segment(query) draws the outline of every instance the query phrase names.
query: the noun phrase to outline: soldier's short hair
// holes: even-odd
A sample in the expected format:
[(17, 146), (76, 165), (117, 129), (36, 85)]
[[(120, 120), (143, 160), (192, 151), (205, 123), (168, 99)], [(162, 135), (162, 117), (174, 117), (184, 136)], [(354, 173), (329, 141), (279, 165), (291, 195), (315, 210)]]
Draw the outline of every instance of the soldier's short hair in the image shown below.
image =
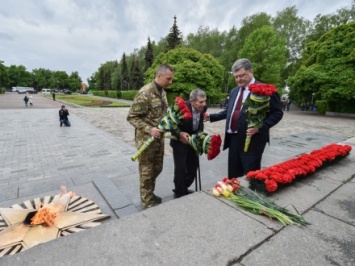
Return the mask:
[(190, 94), (190, 100), (197, 100), (198, 97), (205, 97), (206, 95), (206, 93), (202, 90), (198, 88), (195, 88), (197, 89), (192, 90)]
[(158, 68), (155, 75), (156, 78), (159, 74), (164, 75), (168, 70), (172, 72), (173, 74), (174, 72), (174, 70), (170, 65), (166, 64), (161, 64)]
[(252, 70), (253, 68), (251, 63), (249, 59), (243, 58), (242, 59), (238, 59), (233, 65), (231, 69), (231, 72), (234, 73), (238, 71), (243, 68), (248, 71)]

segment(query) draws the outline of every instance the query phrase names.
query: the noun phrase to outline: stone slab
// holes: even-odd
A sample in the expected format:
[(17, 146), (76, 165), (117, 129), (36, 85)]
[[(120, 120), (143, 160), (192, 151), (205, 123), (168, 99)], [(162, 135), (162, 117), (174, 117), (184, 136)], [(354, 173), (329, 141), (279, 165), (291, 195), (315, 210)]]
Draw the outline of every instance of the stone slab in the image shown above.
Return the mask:
[(121, 218), (131, 215), (135, 213), (137, 213), (141, 210), (135, 207), (135, 206), (131, 204), (131, 205), (118, 209), (114, 210), (114, 211), (117, 216), (117, 217)]
[[(345, 185), (341, 187), (329, 196), (326, 200), (319, 203), (316, 207), (318, 210), (323, 212), (330, 216), (334, 217), (335, 219), (339, 219), (355, 226), (355, 182), (349, 182), (345, 187)], [(354, 177), (353, 175), (352, 181), (354, 181)]]
[(59, 188), (63, 185), (69, 187), (73, 186), (73, 183), (71, 179), (67, 177), (63, 177), (65, 178), (45, 179), (39, 180), (31, 182), (23, 183), (19, 185), (19, 197), (24, 197), (33, 195), (43, 193), (47, 191), (52, 191), (56, 189), (61, 189)]
[(93, 182), (98, 190), (99, 190), (101, 194), (106, 200), (113, 210), (120, 209), (128, 206), (131, 205), (131, 201), (121, 192), (109, 178), (103, 177), (97, 177), (93, 179)]
[(256, 265), (271, 266), (278, 265), (282, 266), (293, 265), (305, 265), (309, 266), (330, 265), (355, 265), (355, 227), (333, 218), (315, 211), (311, 211), (304, 216), (312, 224), (304, 228), (294, 227), (287, 227), (278, 233), (266, 242), (244, 258), (241, 262), (242, 265)]

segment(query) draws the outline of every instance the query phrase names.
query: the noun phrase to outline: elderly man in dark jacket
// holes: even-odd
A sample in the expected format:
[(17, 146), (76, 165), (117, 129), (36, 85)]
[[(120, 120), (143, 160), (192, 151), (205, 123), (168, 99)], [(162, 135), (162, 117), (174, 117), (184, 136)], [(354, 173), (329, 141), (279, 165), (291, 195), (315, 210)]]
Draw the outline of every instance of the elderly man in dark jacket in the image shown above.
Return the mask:
[(170, 144), (173, 150), (174, 166), (174, 181), (175, 189), (172, 190), (175, 194), (175, 198), (178, 198), (193, 192), (193, 191), (187, 189), (192, 185), (196, 177), (199, 160), (198, 156), (194, 149), (188, 144), (188, 137), (193, 134), (203, 131), (203, 116), (206, 111), (206, 95), (204, 91), (198, 88), (190, 92), (190, 100), (186, 102), (192, 113), (192, 119), (188, 121), (184, 124), (179, 126), (180, 131), (179, 140), (171, 139)]

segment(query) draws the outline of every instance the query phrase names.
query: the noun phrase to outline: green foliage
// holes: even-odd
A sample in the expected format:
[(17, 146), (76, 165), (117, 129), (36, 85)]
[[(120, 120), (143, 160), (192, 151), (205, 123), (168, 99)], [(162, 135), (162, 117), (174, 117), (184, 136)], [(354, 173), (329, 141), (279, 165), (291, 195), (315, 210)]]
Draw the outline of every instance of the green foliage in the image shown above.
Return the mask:
[(178, 28), (176, 20), (176, 16), (174, 16), (174, 23), (171, 29), (170, 28), (170, 32), (166, 38), (167, 40), (167, 48), (166, 46), (167, 51), (174, 49), (177, 47), (179, 47), (182, 41), (182, 35), (179, 29)]
[(138, 91), (136, 90), (128, 90), (126, 91), (121, 91), (121, 98), (127, 100), (134, 100), (134, 98), (136, 95)]
[(292, 78), (289, 79), (291, 88), (292, 95), (298, 100), (307, 95), (314, 93), (322, 100), (327, 100), (329, 109), (338, 109), (340, 105), (342, 109), (351, 110), (350, 102), (355, 100), (355, 82), (354, 78), (355, 74), (355, 60), (354, 56), (355, 44), (355, 21), (338, 27), (331, 30), (325, 34), (316, 42), (310, 42), (304, 54), (303, 65)]
[(328, 104), (329, 108), (327, 111), (342, 113), (348, 113), (355, 114), (355, 100), (351, 100), (349, 101), (328, 101)]
[(216, 58), (220, 57), (222, 55), (224, 44), (225, 46), (226, 32), (220, 33), (217, 28), (210, 30), (208, 26), (203, 28), (201, 25), (196, 34), (189, 33), (185, 42), (185, 46), (199, 51), (199, 52), (204, 53), (210, 54)]
[(26, 87), (27, 85), (28, 87), (32, 86), (32, 77), (31, 73), (27, 71), (25, 66), (21, 65), (17, 66), (15, 65), (11, 65), (7, 70), (9, 81), (9, 87), (22, 86)]
[(188, 99), (189, 97), (189, 95), (178, 93), (179, 92), (168, 91), (167, 94), (167, 99), (170, 106), (172, 106), (174, 103), (176, 97), (180, 97), (184, 99)]
[(154, 58), (152, 45), (149, 36), (148, 38), (147, 47), (144, 58), (145, 62), (145, 70), (146, 70), (153, 64)]
[(156, 70), (159, 65), (163, 63), (167, 63), (173, 67), (175, 71), (174, 81), (167, 90), (167, 92), (175, 92), (181, 95), (188, 95), (194, 88), (199, 88), (205, 91), (209, 100), (213, 103), (214, 101), (218, 102), (221, 97), (221, 91), (215, 88), (219, 88), (222, 82), (225, 71), (222, 65), (212, 56), (208, 54), (203, 54), (193, 49), (187, 48), (176, 48), (164, 54), (160, 54), (156, 59), (153, 65), (146, 72), (146, 82), (150, 82), (154, 79)]
[(107, 92), (107, 96), (111, 98), (118, 98), (117, 95), (117, 91), (105, 91)]
[(106, 91), (98, 90), (94, 91), (96, 90), (92, 90), (91, 93), (96, 96), (99, 96), (106, 97)]
[(279, 89), (282, 84), (281, 73), (285, 66), (286, 62), (286, 51), (284, 39), (280, 37), (276, 31), (272, 27), (268, 26), (264, 26), (261, 28), (256, 30), (252, 33), (249, 36), (246, 40), (245, 44), (238, 54), (238, 58), (249, 58), (253, 64), (254, 74), (255, 77), (262, 82), (275, 84)]
[(7, 70), (7, 68), (4, 64), (3, 66), (3, 61), (0, 60), (0, 87), (3, 86), (5, 87), (9, 86), (9, 78)]
[(236, 52), (237, 52), (245, 46), (245, 43), (248, 37), (256, 30), (265, 26), (271, 26), (271, 16), (264, 12), (262, 12), (244, 18), (242, 21), (242, 25), (238, 32), (238, 33), (235, 40), (237, 46), (236, 47)]
[(323, 100), (317, 100), (319, 101), (315, 101), (315, 103), (317, 111), (318, 112), (322, 114), (325, 114), (328, 109), (329, 111), (328, 102), (329, 101)]
[(137, 89), (137, 90), (141, 88), (143, 84), (143, 77), (141, 74), (141, 73), (138, 60), (136, 57), (134, 57), (131, 65), (130, 78), (130, 85), (132, 89)]
[[(129, 75), (127, 61), (125, 53), (124, 53), (121, 59), (120, 66), (121, 64), (121, 90), (125, 89), (123, 87), (123, 86), (129, 84)], [(129, 86), (128, 85), (126, 89), (128, 89)]]
[(273, 26), (277, 31), (280, 35), (280, 36), (286, 40), (286, 44), (288, 52), (288, 62), (292, 63), (298, 60), (300, 56), (300, 52), (302, 47), (302, 43), (303, 43), (306, 37), (307, 30), (309, 30), (310, 22), (302, 17), (297, 17), (297, 10), (295, 6), (291, 6), (286, 8), (276, 14), (278, 15), (273, 19)]

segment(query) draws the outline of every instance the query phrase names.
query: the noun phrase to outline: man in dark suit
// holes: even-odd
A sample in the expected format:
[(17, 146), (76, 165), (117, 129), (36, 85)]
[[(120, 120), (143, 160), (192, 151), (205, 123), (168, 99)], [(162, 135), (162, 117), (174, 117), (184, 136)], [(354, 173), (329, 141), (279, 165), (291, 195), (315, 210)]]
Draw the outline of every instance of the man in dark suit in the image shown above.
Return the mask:
[(198, 156), (194, 149), (188, 144), (188, 138), (189, 136), (198, 132), (203, 131), (203, 116), (206, 111), (206, 95), (204, 91), (197, 88), (190, 93), (190, 100), (186, 102), (187, 105), (191, 111), (192, 115), (192, 119), (188, 121), (184, 124), (179, 126), (180, 131), (179, 136), (179, 140), (173, 139), (169, 142), (173, 150), (174, 166), (174, 181), (175, 189), (172, 190), (175, 194), (175, 198), (181, 197), (193, 192), (193, 191), (187, 189), (192, 185), (196, 177), (199, 160)]
[[(241, 94), (240, 103), (245, 102), (250, 93), (248, 88), (249, 84), (258, 83), (253, 76), (253, 69), (250, 60), (246, 59), (238, 59), (233, 65), (231, 69), (237, 83), (237, 87), (230, 92), (229, 99), (229, 104), (226, 109), (218, 113), (205, 115), (205, 121), (209, 120), (213, 122), (226, 119), (225, 136), (223, 149), (229, 148), (228, 157), (228, 177), (230, 178), (242, 176), (253, 170), (257, 170), (261, 168), (261, 161), (263, 152), (267, 142), (269, 142), (269, 129), (278, 123), (282, 119), (283, 115), (282, 107), (279, 95), (276, 93), (271, 95), (269, 111), (265, 119), (261, 128), (248, 128), (247, 124), (245, 111), (249, 106), (238, 105), (238, 99)], [(247, 134), (252, 136), (249, 148), (247, 152), (243, 151), (245, 141)], [(236, 108), (238, 115), (233, 115)]]

